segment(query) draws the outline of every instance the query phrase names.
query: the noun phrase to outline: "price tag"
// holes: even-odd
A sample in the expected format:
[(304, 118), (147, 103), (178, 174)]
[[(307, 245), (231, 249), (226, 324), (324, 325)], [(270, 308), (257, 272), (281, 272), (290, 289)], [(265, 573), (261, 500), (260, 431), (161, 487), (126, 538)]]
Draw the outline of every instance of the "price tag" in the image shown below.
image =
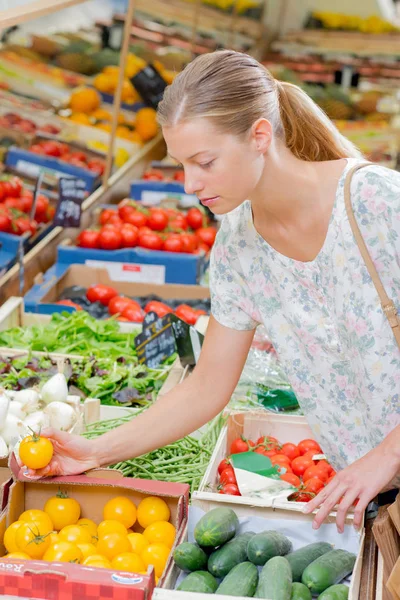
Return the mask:
[(139, 94), (147, 104), (156, 109), (163, 96), (167, 84), (155, 67), (150, 64), (136, 74), (131, 80), (135, 88)]
[(176, 346), (175, 339), (169, 314), (160, 319), (155, 312), (149, 312), (146, 316), (143, 322), (143, 331), (135, 338), (135, 342), (139, 363), (144, 363), (150, 368), (156, 368), (176, 352)]
[(181, 362), (183, 366), (194, 365), (197, 363), (202, 345), (205, 337), (194, 328), (183, 321), (173, 314), (170, 315), (170, 316), (177, 349)]
[(59, 179), (59, 199), (54, 220), (54, 224), (58, 226), (79, 228), (81, 219), (82, 208), (81, 208), (83, 201), (87, 198), (88, 194), (84, 180), (76, 178), (69, 178), (63, 177)]
[(126, 263), (101, 261), (91, 260), (89, 259), (84, 262), (88, 266), (107, 269), (110, 277), (113, 281), (122, 281), (140, 283), (151, 283), (161, 285), (165, 283), (166, 269), (164, 265), (151, 265), (132, 263)]

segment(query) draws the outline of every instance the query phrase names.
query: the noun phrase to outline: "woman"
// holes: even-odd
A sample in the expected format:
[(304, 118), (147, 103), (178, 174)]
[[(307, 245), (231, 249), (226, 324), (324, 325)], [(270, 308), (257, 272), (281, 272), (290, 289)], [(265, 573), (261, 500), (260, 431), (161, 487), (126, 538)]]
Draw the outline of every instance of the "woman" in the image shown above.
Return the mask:
[[(316, 529), (341, 497), (337, 520), (338, 531), (343, 531), (346, 513), (356, 499), (355, 526), (361, 525), (363, 512), (370, 500), (394, 479), (400, 470), (400, 352), (381, 308), (378, 297), (350, 229), (344, 206), (343, 191), (346, 173), (363, 158), (305, 93), (294, 85), (278, 82), (251, 57), (231, 51), (222, 51), (196, 58), (169, 86), (159, 107), (159, 119), (170, 154), (184, 166), (186, 193), (197, 194), (202, 204), (219, 216), (227, 213), (216, 241), (211, 262), (212, 316), (199, 362), (192, 375), (137, 419), (93, 441), (62, 433), (46, 432), (55, 444), (55, 455), (48, 468), (31, 475), (70, 474), (137, 456), (181, 438), (215, 417), (226, 405), (238, 381), (258, 323), (264, 323), (316, 438), (339, 474), (307, 507), (307, 513), (321, 505), (313, 523)], [(370, 165), (354, 174), (351, 190), (353, 208), (387, 292), (400, 303), (400, 174), (383, 168)]]

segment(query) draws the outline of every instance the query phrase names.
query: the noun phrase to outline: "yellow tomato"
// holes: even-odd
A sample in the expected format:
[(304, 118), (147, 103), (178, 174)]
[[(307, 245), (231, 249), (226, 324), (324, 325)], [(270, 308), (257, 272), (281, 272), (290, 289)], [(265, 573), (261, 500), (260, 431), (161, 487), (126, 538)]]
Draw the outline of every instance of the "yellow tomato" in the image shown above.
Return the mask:
[(50, 440), (37, 434), (33, 434), (25, 437), (22, 441), (19, 447), (19, 455), (22, 462), (26, 467), (33, 469), (41, 469), (47, 466), (50, 462), (53, 456), (53, 445)]
[(99, 539), (111, 533), (119, 533), (123, 535), (127, 535), (127, 530), (125, 526), (121, 522), (114, 520), (103, 520), (98, 526), (97, 535)]
[(113, 558), (111, 565), (114, 569), (118, 570), (131, 572), (136, 573), (146, 568), (143, 561), (138, 555), (131, 552), (127, 552), (118, 555)]
[(46, 512), (36, 509), (30, 509), (23, 512), (19, 517), (18, 521), (24, 521), (26, 522), (31, 521), (40, 522), (44, 524), (44, 526), (49, 527), (53, 530), (54, 526), (52, 520)]
[(144, 535), (139, 533), (133, 532), (128, 535), (128, 539), (130, 542), (132, 549), (133, 552), (138, 554), (140, 556), (143, 551), (149, 544), (148, 540), (146, 539)]
[(45, 504), (44, 511), (48, 514), (52, 521), (54, 526), (54, 529), (59, 530), (68, 525), (76, 524), (80, 516), (81, 510), (79, 503), (74, 499), (69, 497), (64, 493), (60, 491), (57, 495), (49, 499)]
[(111, 562), (105, 557), (101, 555), (96, 554), (88, 557), (82, 562), (82, 566), (83, 565), (91, 567), (103, 568), (107, 568), (111, 569)]
[(3, 557), (3, 561), (5, 559), (19, 559), (30, 560), (30, 556), (27, 554), (22, 552), (16, 551), (15, 552), (7, 554), (7, 555)]
[(61, 562), (76, 563), (80, 563), (83, 558), (82, 552), (76, 545), (66, 541), (59, 541), (48, 548), (43, 557), (43, 560), (51, 562)]
[(92, 537), (97, 537), (97, 526), (95, 522), (90, 519), (84, 518), (82, 518), (77, 521), (77, 525), (82, 526), (83, 528), (88, 530)]
[(85, 543), (91, 543), (92, 537), (89, 531), (82, 527), (78, 525), (69, 525), (60, 530), (58, 535), (60, 540), (72, 543), (72, 544)]
[(150, 565), (154, 566), (155, 573), (159, 578), (163, 574), (166, 564), (170, 554), (170, 548), (164, 544), (160, 544), (151, 544), (142, 552), (141, 557), (145, 564), (146, 568)]
[(144, 529), (154, 522), (159, 521), (169, 521), (170, 515), (170, 511), (168, 506), (164, 500), (158, 497), (154, 497), (150, 496), (143, 499), (140, 503), (137, 510), (137, 518), (139, 523)]
[(43, 526), (43, 524), (38, 524), (34, 521), (29, 522), (23, 522), (16, 532), (15, 539), (18, 550), (27, 554), (34, 559), (41, 559), (50, 545), (50, 540), (49, 535), (51, 533), (51, 529)]
[(78, 543), (77, 546), (80, 550), (82, 552), (83, 558), (84, 559), (97, 553), (97, 548), (91, 543)]
[(105, 504), (103, 511), (103, 516), (104, 520), (115, 520), (120, 522), (127, 528), (132, 527), (136, 521), (136, 507), (134, 503), (126, 497), (120, 496), (112, 499)]
[(123, 553), (128, 552), (132, 549), (129, 541), (126, 535), (119, 533), (111, 533), (104, 536), (99, 539), (97, 547), (97, 551), (108, 559), (111, 560), (116, 556)]
[(50, 545), (52, 545), (58, 542), (59, 541), (58, 534), (55, 532), (49, 533)]
[(157, 543), (161, 543), (166, 545), (171, 549), (175, 540), (176, 530), (174, 526), (170, 523), (165, 521), (157, 521), (148, 526), (144, 531), (143, 534), (150, 544)]
[(19, 551), (16, 543), (15, 535), (16, 537), (16, 532), (23, 523), (20, 521), (16, 521), (9, 526), (5, 531), (4, 536), (3, 543), (8, 553), (13, 553)]

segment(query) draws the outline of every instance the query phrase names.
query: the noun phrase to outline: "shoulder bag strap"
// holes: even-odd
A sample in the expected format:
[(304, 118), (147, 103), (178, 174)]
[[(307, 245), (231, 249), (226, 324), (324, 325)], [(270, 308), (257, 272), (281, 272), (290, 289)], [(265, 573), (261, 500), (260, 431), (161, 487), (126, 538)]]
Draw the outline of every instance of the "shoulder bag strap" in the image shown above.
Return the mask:
[(355, 239), (359, 247), (361, 254), (380, 298), (382, 309), (388, 320), (396, 340), (400, 348), (400, 322), (395, 304), (388, 296), (382, 283), (368, 250), (358, 225), (352, 208), (350, 191), (351, 181), (354, 173), (359, 169), (370, 165), (372, 163), (363, 163), (357, 165), (350, 170), (346, 177), (344, 188), (344, 195), (345, 205), (351, 228)]

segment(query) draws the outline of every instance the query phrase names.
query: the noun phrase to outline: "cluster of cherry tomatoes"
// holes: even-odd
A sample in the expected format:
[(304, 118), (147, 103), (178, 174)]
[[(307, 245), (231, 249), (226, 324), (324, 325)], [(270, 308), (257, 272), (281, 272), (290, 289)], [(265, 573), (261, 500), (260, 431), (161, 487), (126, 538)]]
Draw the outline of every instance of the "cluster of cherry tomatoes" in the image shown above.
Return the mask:
[(180, 183), (184, 183), (184, 170), (176, 170), (172, 177), (167, 177), (161, 169), (152, 168), (146, 171), (143, 175), (142, 179), (149, 181), (163, 181), (165, 182), (172, 181)]
[(86, 153), (80, 150), (74, 150), (72, 147), (65, 143), (54, 140), (40, 140), (33, 144), (29, 147), (30, 152), (51, 157), (56, 158), (73, 166), (86, 169), (100, 176), (104, 173), (105, 167), (105, 161), (101, 158), (92, 158)]
[(22, 180), (18, 177), (14, 176), (2, 176), (0, 180), (0, 231), (17, 235), (22, 235), (26, 233), (35, 234), (37, 229), (38, 223), (48, 223), (53, 219), (55, 212), (54, 206), (50, 205), (49, 200), (45, 195), (39, 193), (35, 211), (34, 219), (30, 219), (29, 215), (32, 209), (33, 201), (33, 192), (25, 187)]
[(118, 204), (117, 210), (107, 209), (101, 211), (98, 228), (82, 230), (77, 241), (78, 246), (86, 248), (109, 250), (115, 250), (123, 248), (133, 248), (137, 246), (147, 249), (179, 253), (193, 253), (209, 252), (214, 243), (217, 232), (215, 228), (210, 226), (206, 214), (196, 206), (192, 208), (185, 214), (177, 209), (171, 208), (145, 208), (141, 204), (128, 199), (125, 199)]
[[(276, 466), (282, 480), (292, 485), (296, 490), (288, 499), (298, 502), (308, 502), (320, 492), (322, 488), (330, 482), (337, 473), (325, 459), (315, 460), (316, 456), (322, 454), (321, 447), (314, 439), (304, 439), (299, 444), (287, 443), (282, 444), (273, 436), (262, 436), (255, 442), (242, 436), (233, 441), (230, 448), (230, 455), (251, 451), (260, 454), (269, 458), (273, 466)], [(223, 494), (240, 495), (233, 467), (229, 457), (222, 460), (218, 466), (219, 484), (219, 493)]]

